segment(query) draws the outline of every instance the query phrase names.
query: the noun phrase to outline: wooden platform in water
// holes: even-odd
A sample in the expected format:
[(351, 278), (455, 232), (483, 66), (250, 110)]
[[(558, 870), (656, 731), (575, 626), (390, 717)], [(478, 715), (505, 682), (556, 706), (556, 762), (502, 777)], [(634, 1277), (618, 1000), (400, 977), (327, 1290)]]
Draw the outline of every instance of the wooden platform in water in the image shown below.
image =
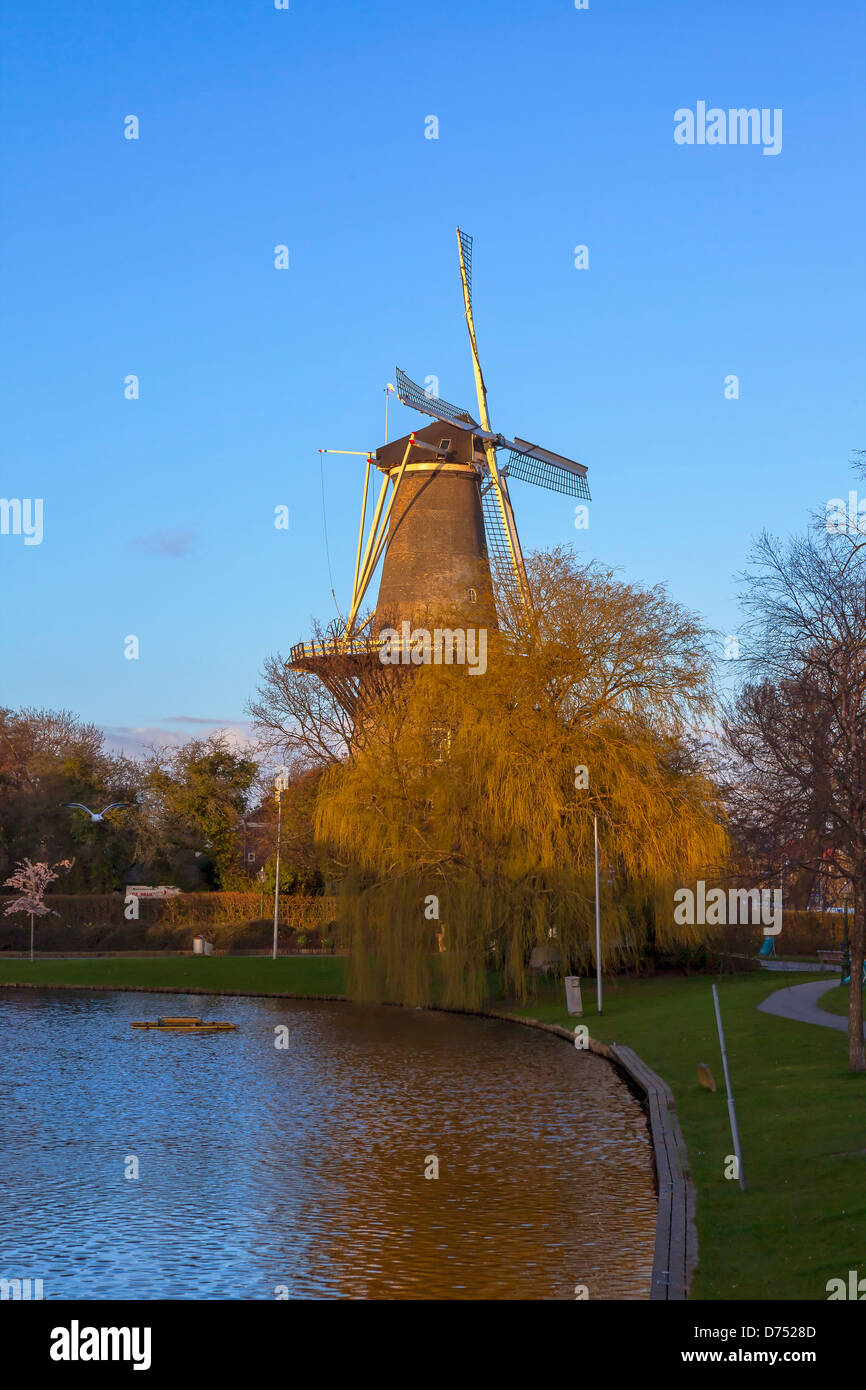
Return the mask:
[(219, 1021), (205, 1021), (200, 1018), (184, 1017), (164, 1017), (153, 1021), (141, 1021), (131, 1022), (130, 1027), (139, 1029), (189, 1033), (206, 1033), (226, 1031), (235, 1031), (238, 1026), (229, 1022)]

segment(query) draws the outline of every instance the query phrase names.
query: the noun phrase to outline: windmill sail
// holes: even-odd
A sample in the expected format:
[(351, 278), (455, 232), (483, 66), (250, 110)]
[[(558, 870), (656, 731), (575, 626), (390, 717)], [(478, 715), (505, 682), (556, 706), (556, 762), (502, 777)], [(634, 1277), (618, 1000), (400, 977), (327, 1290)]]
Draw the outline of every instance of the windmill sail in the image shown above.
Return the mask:
[(511, 476), (563, 494), (589, 501), (591, 497), (584, 470), (580, 473), (550, 458), (539, 457), (542, 451), (533, 454), (511, 449), (505, 471)]
[(458, 228), (457, 231), (460, 247), (462, 266), (465, 271), (466, 297), (467, 306), (471, 308), (471, 272), (472, 250), (472, 237)]
[(524, 606), (519, 576), (508, 534), (503, 518), (503, 510), (492, 478), (488, 477), (488, 481), (482, 492), (482, 502), (487, 550), (493, 576), (496, 604), (500, 620), (504, 626), (519, 628), (524, 614)]
[(410, 379), (401, 369), (396, 368), (396, 380), (398, 397), (402, 403), (436, 419), (465, 428), (478, 428), (477, 423), (468, 411), (451, 404), (439, 397), (432, 395)]
[(521, 548), (505, 478), (500, 476), (496, 458), (496, 448), (505, 443), (501, 436), (495, 435), (491, 431), (486, 392), (476, 338), (471, 298), (471, 266), (472, 238), (457, 227), (461, 281), (463, 292), (465, 315), (472, 356), (480, 423), (477, 434), (483, 444), (489, 482), (482, 501), (486, 512), (489, 506), (487, 527), (494, 553), (498, 546), (502, 553), (502, 565), (498, 564), (500, 584), (507, 584), (509, 594), (515, 587), (523, 613), (528, 616), (531, 608), (531, 600)]

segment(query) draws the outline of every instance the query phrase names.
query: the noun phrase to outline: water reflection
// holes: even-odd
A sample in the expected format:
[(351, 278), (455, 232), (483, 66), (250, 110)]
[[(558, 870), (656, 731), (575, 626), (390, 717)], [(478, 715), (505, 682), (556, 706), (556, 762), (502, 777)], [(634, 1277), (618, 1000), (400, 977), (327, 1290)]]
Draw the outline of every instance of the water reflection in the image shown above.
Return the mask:
[[(546, 1035), (500, 1022), (429, 1012), (319, 1002), (29, 990), (1, 995), (0, 1036), (5, 1075), (2, 1113), (4, 1210), (0, 1223), (0, 1276), (43, 1278), (45, 1298), (273, 1298), (281, 1285), (292, 1298), (573, 1299), (575, 1284), (586, 1284), (591, 1298), (646, 1298), (649, 1293), (656, 1209), (648, 1132), (639, 1104), (606, 1063)], [(195, 1037), (131, 1030), (129, 1020), (185, 1012), (237, 1022), (239, 1032)], [(423, 1177), (428, 1155), (438, 1158), (439, 1180)], [(277, 1026), (288, 1026), (288, 1047), (274, 1047)], [(139, 1180), (124, 1178), (132, 1157), (139, 1161)]]

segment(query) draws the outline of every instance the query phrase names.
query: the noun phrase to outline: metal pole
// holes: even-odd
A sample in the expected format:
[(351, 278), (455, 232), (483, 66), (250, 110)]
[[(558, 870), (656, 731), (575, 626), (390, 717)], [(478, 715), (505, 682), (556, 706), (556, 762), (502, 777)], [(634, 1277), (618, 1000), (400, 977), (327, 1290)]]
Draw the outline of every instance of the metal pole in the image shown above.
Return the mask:
[(745, 1182), (744, 1169), (734, 1103), (730, 1082), (723, 1029), (717, 990), (715, 982), (712, 987), (718, 1031), (722, 1057), (729, 1115), (734, 1149), (738, 1164), (739, 1187), (745, 1192)]
[(278, 820), (274, 906), (273, 960), (276, 960), (278, 955), (278, 924), (279, 902), (280, 868), (281, 809), (281, 802), (282, 786), (279, 786), (276, 791), (278, 806)]
[(595, 867), (595, 905), (596, 927), (596, 965), (597, 987), (597, 1003), (598, 1013), (602, 1015), (602, 986), (601, 963), (601, 940), (600, 917), (598, 844), (597, 821), (597, 816), (594, 816), (594, 845)]
[[(352, 598), (353, 604), (357, 594), (358, 582), (360, 571), (360, 563), (365, 523), (369, 482), (372, 464), (372, 456), (367, 456), (361, 515), (353, 585)], [(387, 441), (387, 424), (386, 426), (386, 443)]]

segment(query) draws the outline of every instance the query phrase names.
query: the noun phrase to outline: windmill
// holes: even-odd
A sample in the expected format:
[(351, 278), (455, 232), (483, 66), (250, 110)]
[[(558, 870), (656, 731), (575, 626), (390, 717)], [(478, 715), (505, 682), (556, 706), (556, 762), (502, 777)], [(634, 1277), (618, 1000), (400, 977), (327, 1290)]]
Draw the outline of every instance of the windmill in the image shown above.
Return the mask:
[[(291, 647), (289, 667), (316, 671), (338, 694), (380, 644), (383, 627), (420, 621), (431, 609), (468, 625), (497, 625), (497, 615), (519, 631), (529, 628), (532, 601), (508, 486), (511, 477), (573, 497), (590, 501), (585, 466), (518, 437), (508, 438), (492, 430), (476, 338), (472, 300), (472, 238), (457, 228), (461, 284), (475, 380), (478, 418), (421, 387), (398, 368), (394, 387), (400, 401), (434, 422), (366, 454), (366, 470), (351, 603), (347, 618), (331, 639)], [(382, 572), (376, 608), (361, 622), (361, 606), (381, 560)], [(383, 475), (370, 523), (366, 526), (370, 482), (374, 466)]]

